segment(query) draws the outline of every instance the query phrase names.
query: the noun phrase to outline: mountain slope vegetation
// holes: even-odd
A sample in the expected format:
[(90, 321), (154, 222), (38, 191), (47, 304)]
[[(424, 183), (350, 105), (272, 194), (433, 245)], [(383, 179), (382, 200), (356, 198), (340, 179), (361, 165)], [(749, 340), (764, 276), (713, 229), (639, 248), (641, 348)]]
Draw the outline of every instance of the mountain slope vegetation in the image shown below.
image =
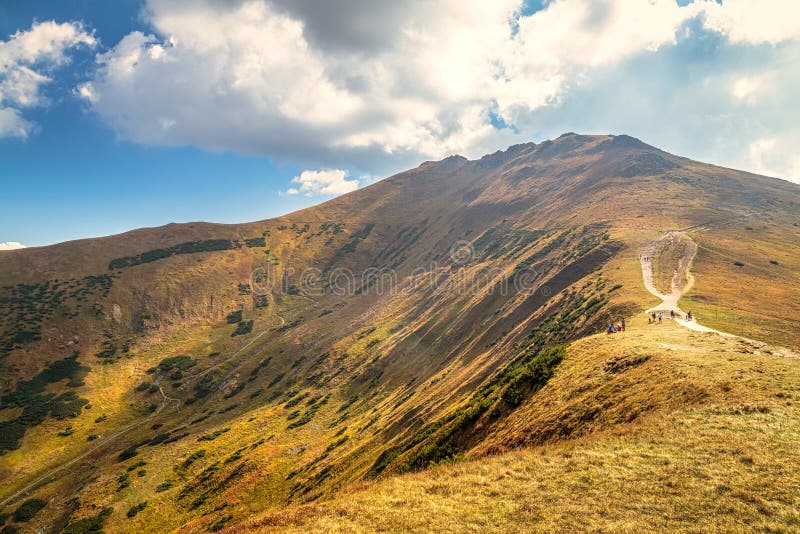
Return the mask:
[[(595, 448), (595, 434), (657, 431), (643, 422), (673, 409), (679, 418), (713, 402), (734, 406), (745, 389), (718, 397), (709, 381), (736, 378), (729, 364), (727, 378), (688, 373), (707, 338), (673, 341), (639, 336), (635, 350), (615, 353), (590, 336), (623, 317), (635, 318), (655, 302), (643, 286), (638, 256), (644, 245), (669, 230), (683, 230), (699, 247), (692, 268), (696, 283), (681, 304), (708, 326), (797, 349), (800, 318), (785, 311), (800, 298), (800, 187), (783, 181), (698, 163), (660, 151), (631, 137), (566, 134), (549, 142), (519, 145), (473, 161), (457, 156), (423, 165), (315, 207), (270, 220), (238, 225), (174, 224), (109, 237), (7, 252), (0, 255), (0, 426), (0, 507), (9, 514), (31, 498), (48, 503), (25, 521), (4, 520), (20, 528), (127, 531), (222, 530), (267, 513), (258, 528), (269, 528), (273, 515), (315, 501), (325, 502), (363, 482), (380, 489), (402, 474), (527, 447), (572, 447), (573, 440)], [(661, 345), (688, 346), (676, 372)], [(619, 376), (597, 365), (626, 366), (643, 358)], [(719, 353), (750, 362), (726, 344)], [(783, 374), (795, 373), (794, 363), (780, 362)], [(642, 388), (658, 376), (658, 387)]]

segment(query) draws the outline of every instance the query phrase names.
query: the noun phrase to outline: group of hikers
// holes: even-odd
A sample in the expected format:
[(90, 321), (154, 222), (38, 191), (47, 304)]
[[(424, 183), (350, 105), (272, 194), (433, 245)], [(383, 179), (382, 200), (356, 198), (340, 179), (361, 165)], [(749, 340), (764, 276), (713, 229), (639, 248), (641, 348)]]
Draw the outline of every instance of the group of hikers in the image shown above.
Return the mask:
[[(625, 331), (626, 327), (625, 317), (616, 323), (609, 323), (607, 326), (606, 333), (611, 334)], [(663, 314), (660, 312), (652, 312), (648, 314), (648, 324), (661, 324), (663, 320)], [(685, 321), (693, 321), (693, 316), (690, 310), (685, 316)], [(670, 316), (674, 321), (679, 315), (674, 310), (670, 310)]]
[[(651, 324), (657, 323), (661, 324), (663, 317), (662, 313), (651, 312), (648, 316), (648, 323)], [(688, 311), (684, 318), (685, 321), (693, 321), (693, 316), (691, 312), (692, 311)], [(674, 310), (670, 310), (671, 319), (675, 320), (678, 315)]]

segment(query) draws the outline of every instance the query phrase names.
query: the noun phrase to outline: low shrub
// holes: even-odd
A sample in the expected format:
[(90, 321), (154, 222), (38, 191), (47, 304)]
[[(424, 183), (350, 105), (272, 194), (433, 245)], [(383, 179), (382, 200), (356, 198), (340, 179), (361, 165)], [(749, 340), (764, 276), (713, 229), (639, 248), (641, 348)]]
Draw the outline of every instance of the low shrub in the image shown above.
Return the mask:
[(254, 325), (254, 320), (244, 322), (240, 322), (237, 327), (231, 335), (233, 337), (244, 335), (251, 333)]
[(187, 355), (180, 355), (178, 356), (170, 357), (161, 361), (158, 366), (161, 371), (168, 371), (173, 369), (177, 369), (181, 371), (185, 371), (197, 364), (197, 362)]
[(129, 447), (121, 452), (118, 456), (118, 461), (124, 461), (130, 459), (134, 457), (138, 454), (138, 445), (134, 444)]
[(12, 515), (15, 522), (26, 522), (33, 518), (36, 514), (46, 506), (47, 502), (41, 499), (34, 498), (27, 500), (14, 510)]
[(218, 437), (228, 432), (231, 428), (225, 428), (216, 431), (212, 433), (201, 436), (197, 439), (198, 442), (209, 441), (213, 441)]
[(128, 518), (132, 518), (136, 516), (137, 514), (145, 509), (147, 505), (147, 501), (143, 502), (133, 506), (128, 510), (126, 514)]
[(266, 241), (265, 237), (257, 237), (245, 239), (245, 243), (249, 248), (266, 247)]
[(561, 345), (543, 350), (524, 366), (509, 377), (506, 388), (500, 397), (512, 407), (518, 406), (526, 397), (546, 383), (552, 375), (556, 366), (562, 361), (565, 355), (565, 346)]
[(102, 532), (105, 519), (113, 513), (113, 508), (105, 508), (95, 516), (89, 517), (70, 523), (63, 529), (61, 534), (89, 534)]
[(196, 451), (189, 456), (182, 464), (184, 468), (189, 466), (197, 460), (205, 457), (206, 453), (205, 449), (201, 449)]
[(167, 258), (174, 255), (230, 250), (241, 246), (241, 244), (227, 239), (209, 239), (182, 243), (168, 248), (156, 249), (144, 252), (136, 256), (130, 256), (113, 259), (108, 266), (109, 270), (115, 270), (139, 265)]

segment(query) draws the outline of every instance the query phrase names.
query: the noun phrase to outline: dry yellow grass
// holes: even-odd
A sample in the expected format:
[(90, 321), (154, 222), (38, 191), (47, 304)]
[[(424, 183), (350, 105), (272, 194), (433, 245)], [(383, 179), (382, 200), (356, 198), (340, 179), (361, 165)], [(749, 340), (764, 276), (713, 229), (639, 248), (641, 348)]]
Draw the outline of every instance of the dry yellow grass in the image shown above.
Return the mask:
[[(598, 422), (580, 438), (506, 453), (351, 487), (335, 499), (274, 512), (232, 528), (228, 532), (385, 532), (389, 531), (440, 532), (602, 531), (637, 532), (649, 530), (730, 531), (753, 530), (787, 532), (800, 529), (800, 498), (795, 489), (800, 482), (799, 419), (800, 360), (750, 352), (752, 348), (738, 340), (726, 340), (713, 334), (692, 333), (670, 324), (651, 326), (638, 319), (623, 336), (594, 336), (575, 343), (549, 385), (519, 410), (519, 419), (529, 421), (538, 411), (569, 416), (568, 406), (581, 407), (623, 379), (628, 388), (608, 400), (605, 410), (614, 411), (618, 404), (642, 402), (658, 397), (662, 403), (630, 423)], [(601, 370), (612, 354), (649, 355), (648, 361), (613, 374)], [(703, 389), (701, 394), (687, 401), (678, 394), (670, 398), (670, 389), (678, 393), (689, 385)], [(576, 374), (584, 374), (583, 380), (575, 383)]]
[(783, 221), (749, 220), (725, 227), (702, 229), (689, 234), (698, 244), (698, 253), (694, 263), (693, 270), (697, 283), (680, 304), (683, 310), (691, 310), (700, 322), (717, 329), (793, 348), (800, 348), (797, 323), (798, 317), (797, 303), (800, 298), (800, 228)]

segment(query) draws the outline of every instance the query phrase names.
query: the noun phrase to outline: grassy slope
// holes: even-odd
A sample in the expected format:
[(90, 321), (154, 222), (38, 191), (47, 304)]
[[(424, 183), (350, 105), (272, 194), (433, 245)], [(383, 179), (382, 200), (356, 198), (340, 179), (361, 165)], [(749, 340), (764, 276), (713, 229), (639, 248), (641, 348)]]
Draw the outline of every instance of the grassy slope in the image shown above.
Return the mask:
[(799, 348), (796, 304), (800, 297), (800, 229), (788, 221), (761, 217), (744, 220), (721, 228), (697, 229), (690, 234), (698, 243), (698, 254), (694, 264), (695, 278), (700, 281), (681, 302), (682, 309), (690, 310), (705, 324), (721, 330), (794, 348)]
[[(575, 342), (549, 384), (520, 409), (514, 423), (534, 430), (549, 425), (569, 425), (589, 408), (599, 410), (595, 418), (584, 422), (576, 439), (524, 449), (352, 487), (332, 501), (294, 507), (257, 518), (229, 531), (363, 532), (378, 531), (637, 531), (658, 529), (728, 531), (745, 529), (790, 531), (800, 527), (796, 486), (800, 463), (798, 450), (800, 405), (800, 360), (753, 353), (746, 344), (709, 334), (692, 333), (669, 323), (653, 327), (637, 319), (627, 333), (611, 337), (598, 335)], [(631, 361), (639, 355), (650, 356), (644, 363), (614, 372), (607, 370), (613, 358)]]
[[(565, 326), (559, 334), (571, 339), (596, 330), (598, 324), (656, 304), (642, 286), (637, 251), (662, 230), (750, 212), (740, 190), (763, 191), (767, 198), (747, 200), (776, 210), (764, 233), (730, 234), (730, 225), (692, 230), (701, 248), (696, 264), (696, 292), (753, 320), (757, 313), (764, 323), (759, 336), (781, 331), (784, 344), (796, 346), (798, 318), (773, 307), (758, 307), (761, 293), (749, 293), (744, 306), (738, 306), (743, 278), (718, 276), (731, 266), (710, 264), (702, 246), (746, 249), (759, 236), (765, 257), (758, 260), (759, 284), (786, 305), (800, 294), (800, 284), (794, 284), (800, 269), (790, 255), (798, 234), (791, 220), (792, 188), (770, 180), (719, 169), (721, 181), (704, 166), (687, 165), (684, 177), (629, 176), (630, 155), (593, 151), (606, 137), (582, 139), (572, 154), (572, 136), (551, 143), (527, 148), (512, 160), (468, 162), (457, 159), (428, 164), (355, 193), (283, 218), (246, 225), (175, 225), (4, 256), (0, 276), (2, 283), (105, 272), (109, 259), (194, 239), (254, 237), (268, 229), (268, 258), (260, 248), (179, 256), (119, 271), (108, 298), (95, 301), (104, 311), (99, 319), (84, 311), (77, 321), (49, 320), (44, 341), (13, 353), (3, 363), (8, 386), (42, 368), (46, 361), (71, 354), (73, 336), (79, 336), (80, 362), (94, 368), (77, 392), (92, 403), (77, 419), (47, 421), (26, 433), (22, 448), (0, 457), (1, 498), (79, 452), (104, 446), (34, 495), (52, 500), (31, 525), (63, 522), (75, 496), (80, 499), (71, 520), (94, 514), (105, 505), (115, 508), (105, 525), (112, 531), (186, 528), (195, 532), (231, 514), (231, 522), (293, 502), (334, 496), (339, 488), (363, 477), (385, 446), (403, 444), (428, 423), (459, 408), (492, 375), (508, 364), (534, 328), (553, 325), (553, 318), (577, 295), (610, 299), (595, 315)], [(416, 266), (445, 262), (452, 242), (463, 238), (476, 244), (476, 258), (465, 268), (468, 273), (489, 272), (497, 279), (510, 276), (520, 261), (533, 256), (567, 229), (575, 229), (567, 240), (533, 264), (542, 275), (536, 290), (555, 289), (547, 298), (424, 290), (389, 297), (316, 295), (314, 299), (274, 294), (269, 307), (254, 309), (251, 296), (238, 294), (237, 285), (248, 281), (253, 268), (274, 261), (277, 274), (312, 266), (323, 269), (330, 264), (357, 270), (374, 265), (395, 265), (402, 280)], [(168, 356), (190, 353), (198, 362), (197, 371), (213, 369), (214, 393), (176, 414), (173, 402), (162, 403), (160, 395), (133, 392), (137, 384), (154, 378), (144, 371)], [(536, 441), (526, 439), (562, 420), (545, 411), (516, 410), (470, 445), (472, 456)], [(599, 222), (610, 225), (588, 228), (624, 246), (600, 264), (583, 262), (576, 256), (584, 226)], [(133, 337), (132, 351), (108, 366), (95, 357), (98, 333), (109, 328), (117, 338)], [(614, 425), (632, 413), (625, 401), (621, 408), (573, 425), (560, 439)], [(121, 449), (166, 430), (190, 435), (172, 444), (140, 447), (139, 456), (123, 463), (115, 460)], [(231, 339), (225, 315), (241, 306), (255, 325), (252, 335)], [(309, 424), (290, 430), (291, 414), (317, 395), (332, 395), (314, 414)], [(667, 380), (640, 411), (643, 418), (668, 406), (672, 391)], [(164, 380), (166, 394), (184, 401), (192, 396), (196, 378), (174, 387)], [(131, 485), (118, 491), (118, 477), (141, 459), (148, 464), (131, 472)], [(376, 225), (351, 253), (341, 251), (368, 223)], [(149, 317), (145, 332), (132, 332), (132, 316), (144, 309)], [(106, 445), (104, 439), (136, 420), (142, 427)], [(591, 379), (597, 369), (587, 366), (572, 376), (577, 382)], [(133, 519), (126, 518), (127, 509), (146, 500), (149, 506)], [(343, 223), (341, 234), (323, 233), (323, 223)], [(292, 391), (310, 395), (299, 404), (287, 408)], [(184, 469), (183, 462), (201, 448), (207, 455)], [(251, 383), (247, 379), (265, 357), (273, 358)], [(110, 319), (112, 303), (122, 306), (122, 321)], [(707, 322), (708, 314), (699, 303), (688, 308)], [(786, 258), (776, 267), (765, 258), (778, 252)], [(212, 441), (198, 442), (199, 437), (230, 428)], [(247, 384), (240, 394), (225, 399), (237, 384)], [(56, 436), (68, 424), (76, 431), (69, 437)], [(239, 354), (236, 350), (262, 333), (266, 334)], [(174, 487), (160, 493), (154, 489), (168, 480)], [(783, 277), (778, 285), (768, 277), (773, 269)], [(192, 508), (208, 488), (207, 502)], [(153, 421), (147, 407), (161, 406)], [(101, 434), (98, 442), (86, 442), (90, 434)], [(535, 240), (527, 232), (545, 229)], [(281, 372), (285, 379), (269, 386)], [(55, 394), (66, 387), (53, 384)]]

